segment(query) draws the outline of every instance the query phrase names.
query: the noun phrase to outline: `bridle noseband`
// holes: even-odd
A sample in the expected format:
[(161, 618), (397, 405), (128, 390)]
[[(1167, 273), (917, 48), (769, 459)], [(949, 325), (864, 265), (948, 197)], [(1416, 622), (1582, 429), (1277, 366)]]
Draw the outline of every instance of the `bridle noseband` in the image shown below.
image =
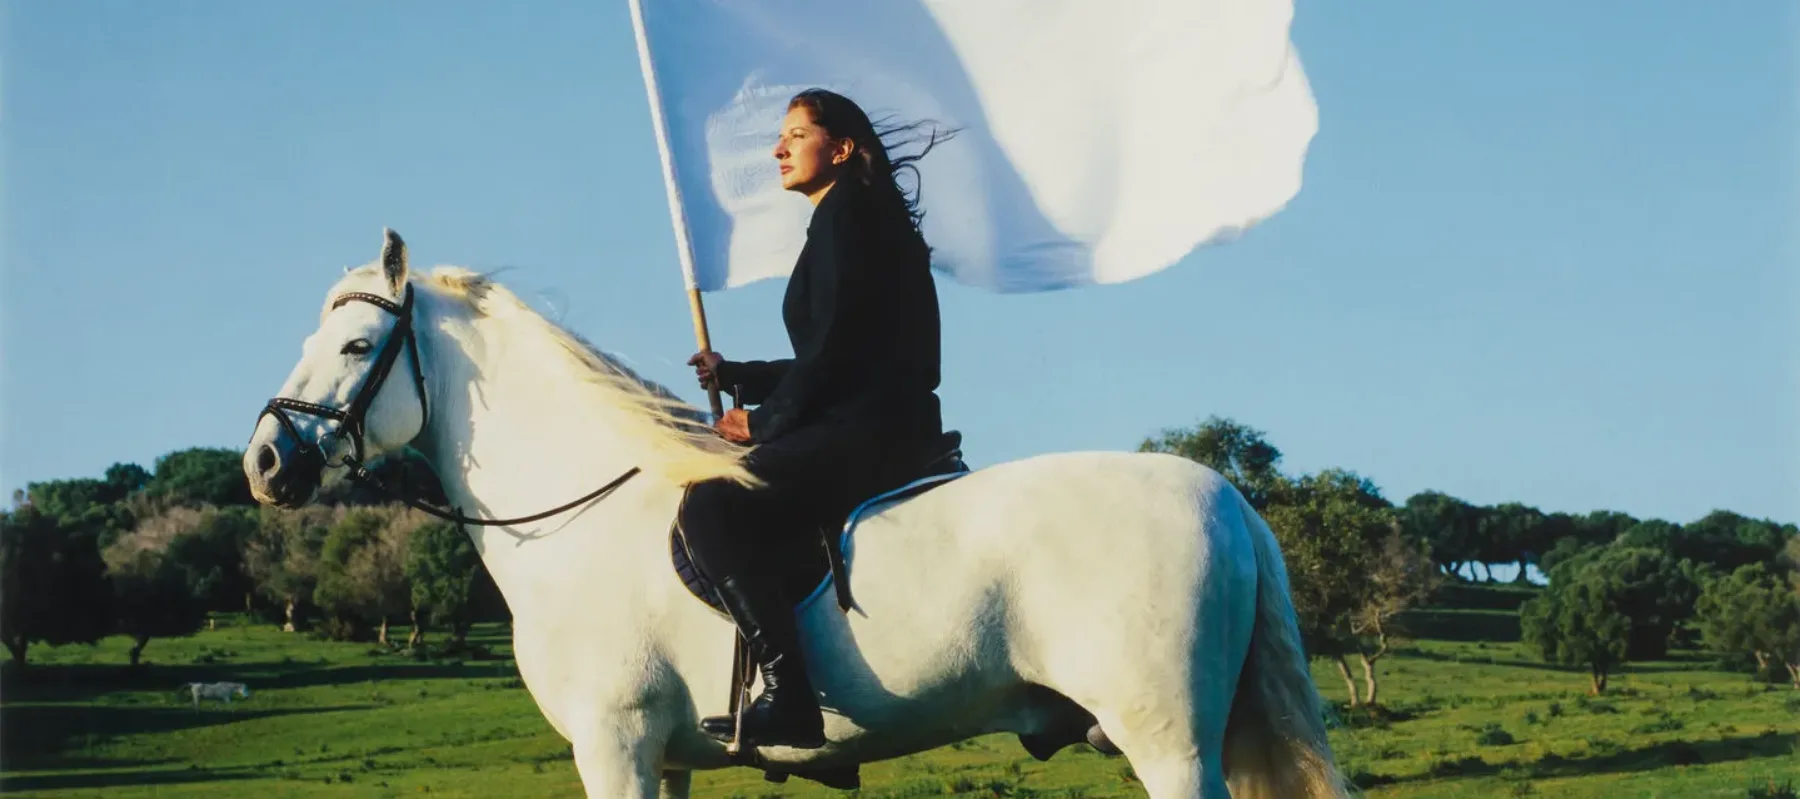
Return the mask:
[[(352, 301), (366, 302), (393, 314), (397, 321), (379, 352), (371, 370), (345, 410), (278, 396), (269, 400), (257, 418), (272, 414), (295, 440), (299, 455), (327, 467), (340, 466), (348, 468), (351, 479), (366, 482), (382, 492), (414, 508), (448, 521), (489, 526), (505, 526), (540, 520), (566, 511), (609, 494), (640, 471), (635, 465), (613, 481), (586, 496), (544, 512), (514, 519), (478, 519), (465, 516), (455, 509), (441, 510), (392, 490), (383, 485), (364, 464), (366, 415), (404, 345), (409, 355), (417, 395), (421, 405), (421, 431), (430, 423), (430, 407), (413, 325), (413, 286), (407, 283), (401, 303), (397, 304), (382, 296), (364, 292), (346, 292), (331, 303), (330, 310), (335, 310)], [(289, 411), (338, 421), (338, 428), (323, 434), (316, 443), (308, 443), (290, 417)], [(328, 446), (331, 438), (349, 438), (353, 449), (334, 464), (328, 461)]]

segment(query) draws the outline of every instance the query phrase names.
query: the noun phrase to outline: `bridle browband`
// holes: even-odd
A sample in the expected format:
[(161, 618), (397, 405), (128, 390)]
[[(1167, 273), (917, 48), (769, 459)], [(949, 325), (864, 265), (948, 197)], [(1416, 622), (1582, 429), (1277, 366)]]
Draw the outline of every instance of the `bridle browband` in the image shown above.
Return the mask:
[[(547, 511), (513, 519), (481, 519), (465, 516), (458, 509), (442, 510), (388, 488), (364, 464), (365, 416), (398, 357), (402, 345), (407, 349), (422, 413), (421, 431), (430, 423), (430, 407), (413, 325), (413, 286), (407, 283), (401, 304), (381, 296), (364, 292), (348, 292), (336, 297), (329, 310), (335, 310), (352, 301), (366, 302), (393, 314), (397, 319), (362, 386), (357, 391), (348, 407), (343, 410), (279, 396), (269, 400), (259, 416), (273, 415), (295, 440), (301, 457), (319, 462), (322, 467), (339, 466), (348, 468), (351, 479), (369, 483), (379, 491), (416, 509), (446, 521), (487, 526), (507, 526), (541, 520), (606, 496), (641, 471), (635, 466), (604, 486), (582, 497)], [(307, 443), (289, 416), (289, 411), (338, 421), (338, 428), (323, 434), (317, 442)], [(352, 451), (333, 464), (327, 460), (328, 444), (333, 437), (350, 439)]]

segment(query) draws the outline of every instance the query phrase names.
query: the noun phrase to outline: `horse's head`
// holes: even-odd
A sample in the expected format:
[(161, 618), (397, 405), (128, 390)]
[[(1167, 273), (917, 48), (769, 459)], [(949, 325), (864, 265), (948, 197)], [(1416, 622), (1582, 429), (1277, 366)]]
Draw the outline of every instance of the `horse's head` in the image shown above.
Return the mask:
[(352, 469), (407, 445), (423, 431), (428, 417), (428, 402), (413, 324), (416, 307), (408, 274), (406, 246), (397, 234), (388, 229), (379, 263), (354, 271), (336, 285), (327, 301), (319, 328), (304, 341), (301, 357), (276, 397), (265, 406), (245, 451), (243, 467), (253, 495), (262, 503), (291, 508), (308, 504), (320, 488), (342, 479)]

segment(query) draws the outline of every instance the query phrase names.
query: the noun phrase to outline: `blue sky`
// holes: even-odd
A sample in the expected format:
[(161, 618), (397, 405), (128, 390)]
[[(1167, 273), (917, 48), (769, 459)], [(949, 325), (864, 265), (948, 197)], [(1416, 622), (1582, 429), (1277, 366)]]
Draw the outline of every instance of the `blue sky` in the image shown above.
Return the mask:
[[(1290, 207), (1243, 239), (1126, 285), (1002, 297), (939, 281), (945, 319), (945, 411), (976, 466), (1053, 450), (1133, 448), (1156, 429), (1227, 415), (1265, 431), (1291, 474), (1340, 465), (1370, 476), (1395, 502), (1431, 487), (1483, 504), (1518, 500), (1553, 512), (1610, 509), (1686, 522), (1716, 507), (1800, 522), (1800, 249), (1797, 245), (1796, 5), (1786, 2), (1352, 3), (1301, 1), (1294, 33), (1322, 112), (1302, 191)], [(242, 446), (263, 401), (279, 387), (340, 268), (374, 258), (384, 224), (406, 235), (415, 263), (504, 268), (508, 284), (595, 342), (703, 403), (683, 362), (694, 347), (625, 3), (531, 2), (528, 13), (477, 2), (255, 4), (98, 1), (5, 3), (1, 74), (0, 488), (80, 475), (192, 445)], [(783, 357), (778, 281), (708, 296), (715, 346), (730, 357)]]

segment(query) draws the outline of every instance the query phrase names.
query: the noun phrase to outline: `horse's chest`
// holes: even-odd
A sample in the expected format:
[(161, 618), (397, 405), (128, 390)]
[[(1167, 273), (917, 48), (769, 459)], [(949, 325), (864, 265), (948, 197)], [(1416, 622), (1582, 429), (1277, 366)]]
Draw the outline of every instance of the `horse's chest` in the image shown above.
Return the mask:
[(547, 720), (564, 737), (573, 741), (599, 719), (617, 709), (642, 705), (653, 686), (643, 649), (630, 645), (631, 638), (601, 635), (588, 628), (555, 632), (515, 623), (514, 650), (520, 677)]

